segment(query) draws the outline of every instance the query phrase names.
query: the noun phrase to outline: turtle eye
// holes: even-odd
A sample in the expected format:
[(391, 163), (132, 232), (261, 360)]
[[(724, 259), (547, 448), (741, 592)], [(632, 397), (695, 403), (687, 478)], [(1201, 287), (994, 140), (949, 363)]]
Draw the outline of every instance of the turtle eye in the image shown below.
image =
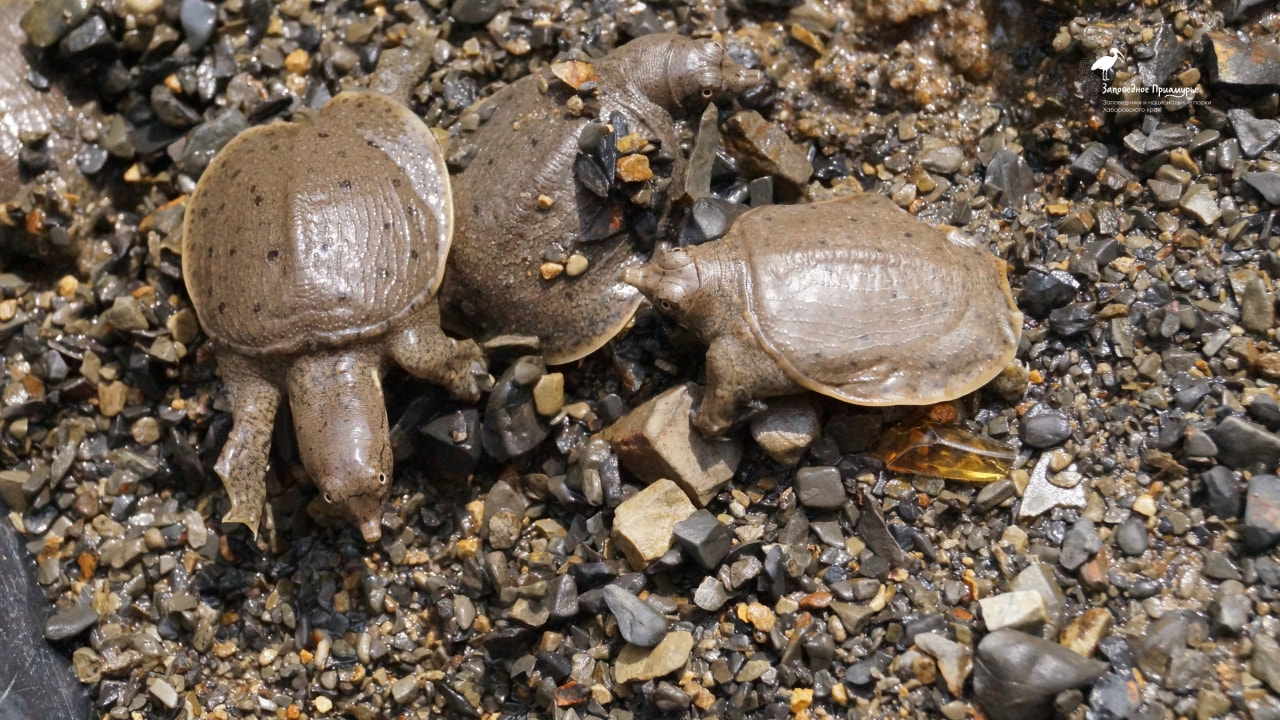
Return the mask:
[(707, 99), (711, 99), (714, 93), (713, 89), (709, 87), (701, 89), (701, 94), (702, 98)]
[(670, 311), (672, 307), (672, 303), (668, 300), (660, 300), (660, 306), (662, 310), (666, 311)]
[(385, 486), (387, 483), (387, 475), (384, 473), (379, 473), (378, 477), (378, 481), (380, 486)]
[(331, 495), (329, 493), (325, 493), (323, 497), (326, 503), (331, 504), (334, 502)]

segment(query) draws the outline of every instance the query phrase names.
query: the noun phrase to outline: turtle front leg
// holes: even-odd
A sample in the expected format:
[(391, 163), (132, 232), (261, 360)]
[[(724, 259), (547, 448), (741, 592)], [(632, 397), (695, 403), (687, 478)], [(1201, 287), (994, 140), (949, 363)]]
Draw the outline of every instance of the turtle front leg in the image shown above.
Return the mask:
[(707, 350), (705, 368), (707, 385), (699, 405), (693, 413), (692, 421), (694, 426), (705, 438), (719, 438), (727, 432), (739, 415), (740, 409), (747, 399), (741, 381), (740, 370), (734, 363), (740, 362), (744, 348), (731, 337), (722, 336), (712, 341)]
[(223, 379), (231, 395), (233, 418), (233, 427), (214, 468), (222, 480), (232, 504), (231, 510), (222, 517), (224, 522), (238, 522), (247, 526), (256, 537), (266, 493), (265, 474), (267, 470), (273, 425), (281, 394), (279, 388), (260, 373), (247, 358), (222, 351), (218, 360)]
[(389, 351), (393, 360), (407, 371), (415, 376), (442, 386), (456, 399), (465, 402), (474, 402), (479, 399), (481, 391), (479, 380), (487, 377), (485, 360), (479, 346), (472, 340), (456, 340), (447, 336), (440, 327), (437, 301), (432, 300), (389, 340)]

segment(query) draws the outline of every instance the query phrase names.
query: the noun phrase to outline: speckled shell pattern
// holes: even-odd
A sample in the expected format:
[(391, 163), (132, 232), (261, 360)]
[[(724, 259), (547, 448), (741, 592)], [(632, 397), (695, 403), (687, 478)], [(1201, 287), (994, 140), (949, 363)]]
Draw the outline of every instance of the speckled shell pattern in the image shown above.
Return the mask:
[(427, 126), (401, 103), (369, 90), (340, 93), (312, 117), (248, 129), (225, 147), (202, 176), (188, 206), (184, 226), (183, 268), (194, 306), (205, 329), (220, 346), (250, 356), (290, 354), (317, 348), (341, 346), (385, 333), (391, 324), (434, 298), (450, 246), (453, 220), (449, 181), (441, 151)]
[[(526, 76), (483, 101), (496, 107), (491, 117), (466, 139), (479, 149), (470, 165), (453, 179), (459, 226), (440, 302), (445, 326), (473, 338), (517, 333), (540, 336), (543, 356), (551, 364), (571, 363), (600, 347), (628, 321), (643, 299), (637, 290), (619, 280), (622, 268), (641, 264), (647, 257), (626, 232), (593, 242), (579, 242), (580, 229), (589, 222), (586, 210), (602, 202), (576, 182), (573, 169), (579, 132), (592, 118), (567, 116), (564, 103), (573, 91), (544, 70), (540, 79), (549, 85), (548, 93), (539, 91), (539, 75)], [(630, 129), (671, 148), (677, 142), (671, 115), (635, 89), (620, 68), (624, 54), (637, 51), (627, 45), (592, 63), (599, 77), (599, 118), (606, 120), (616, 112), (625, 118)], [(554, 245), (568, 247), (587, 256), (589, 268), (583, 276), (545, 281), (539, 274), (543, 250)], [(671, 177), (683, 177), (683, 163), (677, 158)], [(551, 208), (539, 208), (540, 194), (552, 199)]]
[[(45, 91), (38, 91), (31, 86), (28, 80), (30, 70), (28, 57), (24, 52), (25, 35), (19, 26), (21, 16), (31, 3), (27, 0), (0, 0), (0, 202), (8, 201), (20, 187), (18, 157), (22, 146), (19, 138), (22, 133), (44, 134), (50, 132), (54, 118), (72, 113), (73, 109), (61, 90), (56, 85)], [(69, 151), (65, 153), (55, 152), (58, 157), (71, 155)]]
[(882, 195), (868, 193), (805, 205), (765, 206), (741, 216), (718, 246), (720, 262), (738, 262), (745, 319), (764, 350), (795, 380), (807, 388), (856, 404), (872, 406), (917, 405), (947, 401), (972, 392), (994, 378), (1015, 356), (1023, 319), (1011, 295), (1004, 262), (983, 248), (957, 243), (902, 210)]

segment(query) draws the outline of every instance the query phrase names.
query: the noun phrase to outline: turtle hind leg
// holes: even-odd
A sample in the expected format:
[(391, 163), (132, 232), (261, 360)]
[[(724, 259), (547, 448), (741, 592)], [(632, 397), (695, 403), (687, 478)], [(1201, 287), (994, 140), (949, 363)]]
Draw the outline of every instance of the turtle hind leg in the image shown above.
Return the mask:
[(763, 407), (760, 399), (804, 391), (749, 335), (745, 337), (730, 331), (715, 338), (708, 347), (705, 366), (706, 386), (701, 402), (693, 412), (691, 420), (694, 426), (705, 438), (717, 438), (726, 434), (732, 426), (758, 413)]
[(223, 379), (229, 389), (232, 401), (233, 425), (231, 432), (215, 465), (215, 471), (222, 480), (232, 504), (230, 511), (223, 518), (223, 522), (238, 522), (247, 526), (256, 537), (266, 493), (265, 475), (268, 464), (274, 420), (282, 392), (275, 384), (262, 375), (248, 359), (223, 351), (218, 360)]
[(392, 359), (407, 371), (415, 376), (442, 386), (456, 399), (465, 402), (474, 402), (480, 398), (481, 382), (488, 378), (484, 357), (478, 345), (473, 340), (456, 340), (445, 335), (440, 326), (440, 317), (437, 302), (433, 300), (420, 310), (401, 328), (389, 338), (388, 349)]

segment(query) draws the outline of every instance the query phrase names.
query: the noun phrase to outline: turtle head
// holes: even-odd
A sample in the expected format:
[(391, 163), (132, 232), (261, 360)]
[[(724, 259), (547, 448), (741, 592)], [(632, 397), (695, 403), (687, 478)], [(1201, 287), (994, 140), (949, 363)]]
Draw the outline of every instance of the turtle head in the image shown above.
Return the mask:
[[(720, 43), (705, 39), (694, 39), (674, 34), (651, 34), (636, 39), (619, 49), (636, 60), (626, 79), (642, 91), (650, 100), (670, 110), (677, 110), (692, 105), (700, 107), (710, 102), (734, 97), (762, 82), (764, 77), (760, 71), (745, 68), (732, 58)], [(654, 68), (663, 69), (655, 73)]]
[(376, 542), (381, 536), (380, 525), (383, 503), (389, 491), (393, 460), (378, 362), (370, 356), (338, 354), (298, 358), (290, 369), (287, 380), (299, 451), (304, 465), (322, 492), (325, 500), (357, 526), (366, 542)]
[(701, 281), (695, 259), (682, 248), (675, 248), (661, 254), (655, 261), (636, 268), (627, 268), (623, 275), (623, 281), (638, 288), (656, 308), (681, 323), (693, 308), (700, 294)]

